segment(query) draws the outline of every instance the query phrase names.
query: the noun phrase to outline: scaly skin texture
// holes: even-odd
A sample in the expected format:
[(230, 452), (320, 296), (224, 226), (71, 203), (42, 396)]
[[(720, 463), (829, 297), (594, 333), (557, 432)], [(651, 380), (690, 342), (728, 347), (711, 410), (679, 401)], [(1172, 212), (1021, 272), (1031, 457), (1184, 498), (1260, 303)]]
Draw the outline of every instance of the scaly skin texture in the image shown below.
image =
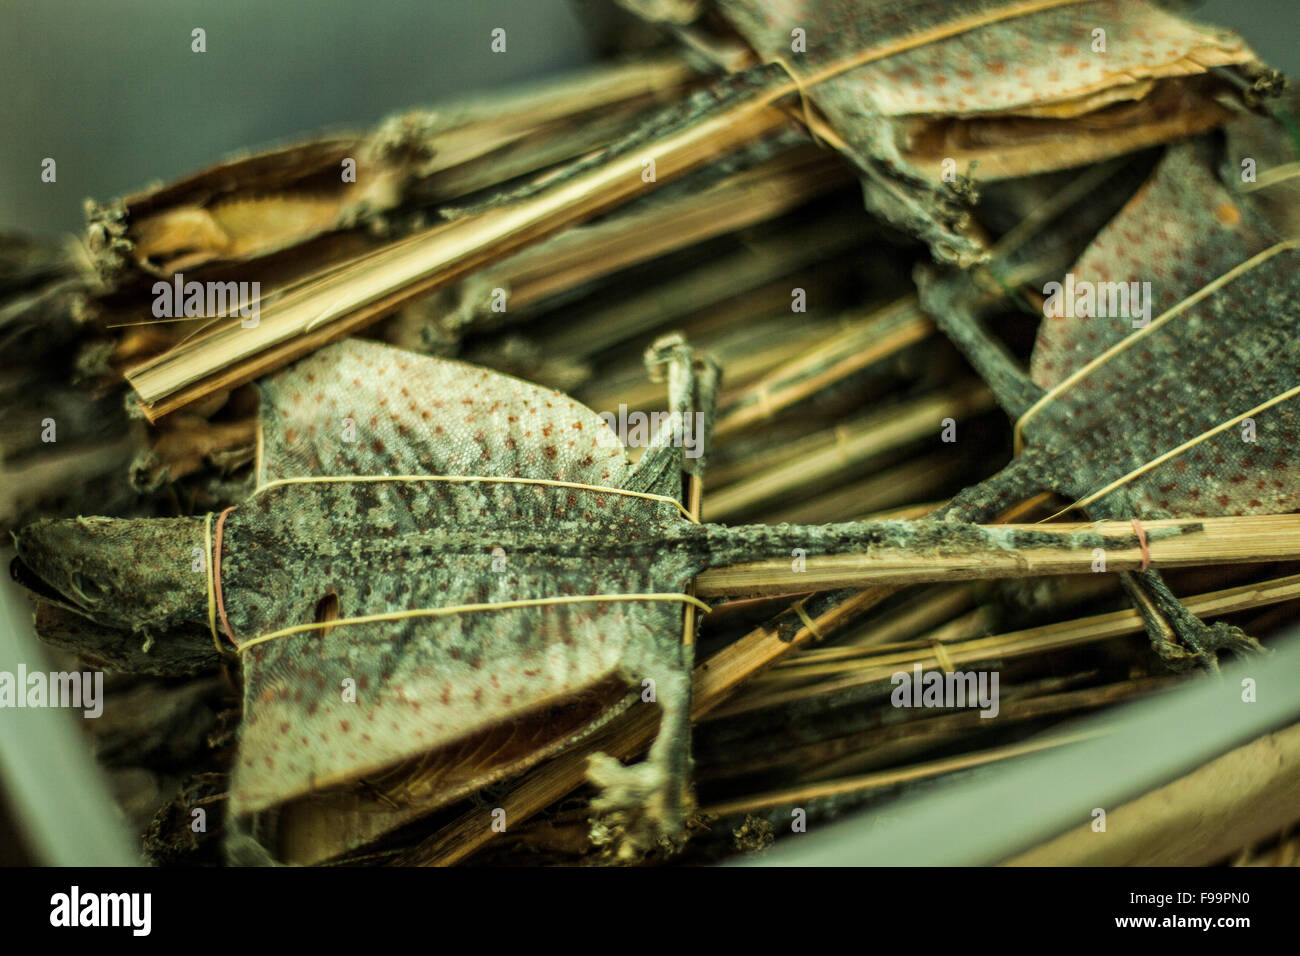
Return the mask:
[[(329, 785), (346, 783), (531, 714), (613, 679), (642, 690), (651, 680), (663, 719), (647, 761), (626, 768), (609, 756), (592, 760), (591, 777), (603, 790), (593, 805), (614, 815), (623, 859), (681, 837), (688, 803), (691, 648), (683, 645), (681, 601), (598, 601), (350, 623), (347, 619), (431, 609), (583, 595), (680, 594), (705, 567), (770, 557), (882, 549), (993, 551), (1063, 542), (1048, 533), (993, 530), (942, 522), (861, 522), (820, 527), (695, 525), (672, 502), (588, 489), (493, 482), (276, 482), (325, 476), (488, 476), (549, 480), (679, 497), (684, 470), (700, 473), (705, 457), (687, 459), (673, 442), (682, 419), (674, 417), (634, 466), (602, 418), (567, 396), (485, 369), (354, 339), (328, 347), (263, 383), (258, 492), (220, 520), (220, 591), (229, 633), (243, 664), (244, 718), (230, 795), (232, 815), (240, 819)], [(196, 519), (44, 522), (19, 535), (20, 559), (38, 591), (76, 596), (59, 604), (126, 635), (179, 627), (177, 642), (197, 654), (207, 636), (207, 577), (193, 571), (192, 555), (204, 551), (204, 520)], [(712, 414), (717, 369), (671, 336), (650, 351), (649, 364), (666, 372), (671, 412)], [(1065, 536), (1074, 548), (1131, 547), (1134, 541), (1084, 533)], [(261, 635), (332, 620), (340, 623), (258, 642)]]
[[(259, 810), (329, 782), (341, 782), (560, 701), (615, 674), (635, 686), (648, 678), (659, 684), (668, 732), (644, 769), (660, 802), (644, 828), (651, 834), (673, 834), (681, 825), (680, 771), (688, 761), (682, 716), (688, 712), (689, 657), (682, 652), (680, 602), (595, 602), (347, 625), (323, 636), (316, 631), (259, 644), (243, 655), (246, 713), (231, 797), (236, 814)], [(671, 503), (566, 488), (492, 483), (351, 483), (272, 486), (229, 515), (223, 544), (222, 581), (229, 623), (236, 642), (313, 620), (322, 597), (335, 594), (344, 619), (416, 609), (539, 599), (567, 595), (681, 592), (694, 573), (689, 550), (658, 550), (691, 526)], [(259, 485), (299, 476), (421, 474), (533, 478), (680, 495), (681, 451), (669, 445), (650, 450), (635, 468), (601, 418), (564, 395), (461, 363), (428, 361), (376, 344), (350, 342), (318, 353), (265, 384)], [(669, 398), (694, 405), (695, 391), (688, 380)], [(615, 788), (624, 769), (605, 768), (602, 782)], [(690, 351), (679, 347), (670, 358), (690, 368)], [(354, 684), (355, 704), (339, 692)]]
[[(1020, 3), (1004, 0), (719, 0), (717, 7), (766, 61), (783, 60), (804, 79), (869, 51), (889, 51), (925, 32), (970, 22), (968, 28), (892, 53), (806, 88), (806, 95), (826, 116), (864, 176), (867, 208), (927, 242), (937, 260), (964, 264), (979, 258), (982, 248), (963, 233), (970, 183), (942, 181), (931, 166), (944, 157), (983, 156), (985, 176), (1010, 160), (1006, 155), (1036, 137), (1039, 146), (999, 173), (1017, 175), (1065, 168), (1206, 129), (1224, 116), (1205, 89), (1170, 99), (1156, 114), (1135, 109), (1125, 120), (1114, 112), (1156, 97), (1153, 83), (1233, 64), (1253, 71), (1261, 66), (1242, 40), (1227, 31), (1198, 26), (1141, 0), (1110, 0), (1062, 5), (1006, 17)], [(1092, 52), (1093, 29), (1106, 31), (1106, 52)], [(792, 30), (805, 31), (806, 51), (792, 50)], [(1162, 134), (1154, 129), (1156, 120), (1170, 124)], [(966, 173), (966, 160), (957, 158), (958, 174)], [(1092, 122), (1090, 116), (1109, 107), (1112, 111)]]
[[(960, 494), (942, 513), (955, 520), (988, 520), (998, 510), (1042, 490), (1054, 490), (1070, 500), (1081, 500), (1167, 452), (1295, 387), (1300, 367), (1300, 271), (1300, 250), (1284, 249), (1180, 312), (1056, 396), (1025, 424), (1026, 451), (999, 475)], [(1153, 319), (1280, 240), (1248, 197), (1232, 193), (1212, 173), (1212, 149), (1201, 141), (1172, 148), (1152, 176), (1071, 268), (1077, 282), (1150, 282)], [(1300, 426), (1295, 399), (1260, 412), (1250, 441), (1240, 425), (1223, 430), (1093, 502), (1087, 512), (1096, 519), (1176, 515), (1201, 516), (1286, 513), (1300, 508)], [(1031, 363), (1032, 379), (1016, 370), (979, 327), (969, 284), (960, 278), (922, 285), (922, 300), (978, 367), (998, 370), (990, 379), (1007, 411), (1018, 418), (1037, 397), (1128, 336), (1139, 334), (1129, 317), (1044, 318)], [(1166, 641), (1160, 621), (1147, 620), (1154, 647), (1170, 664), (1216, 666), (1218, 649), (1248, 652), (1259, 646), (1237, 629), (1220, 624), (1208, 628), (1183, 609), (1154, 571), (1125, 578), (1126, 587), (1146, 589), (1175, 631), (1180, 643)]]
[[(681, 601), (579, 603), (341, 625), (257, 644), (242, 654), (245, 712), (231, 790), (232, 816), (243, 817), (333, 782), (343, 782), (552, 705), (615, 675), (631, 687), (652, 680), (664, 728), (646, 763), (634, 769), (600, 761), (597, 774), (610, 795), (600, 806), (631, 813), (623, 832), (630, 854), (681, 832), (689, 773), (689, 649), (682, 646)], [(322, 601), (336, 601), (341, 619), (449, 606), (592, 594), (680, 593), (699, 569), (707, 536), (670, 502), (563, 487), (475, 482), (461, 484), (408, 482), (291, 484), (268, 487), (221, 521), (220, 585), (224, 611), (236, 647), (275, 630), (315, 621)], [(636, 465), (600, 417), (568, 397), (485, 369), (417, 356), (373, 343), (351, 340), (323, 350), (263, 384), (258, 486), (293, 477), (390, 475), (491, 476), (545, 479), (679, 497), (685, 463), (671, 428), (659, 434)], [(193, 572), (193, 548), (204, 549), (204, 520), (84, 520), (38, 523), (17, 536), (25, 582), (61, 607), (144, 641), (156, 631), (207, 622), (207, 577)], [(711, 412), (717, 369), (671, 338), (648, 357), (654, 366), (666, 366), (671, 410)]]
[(58, 590), (57, 604), (109, 628), (137, 633), (145, 642), (182, 626), (206, 624), (207, 577), (202, 518), (128, 520), (100, 517), (83, 517), (74, 519), (44, 519), (31, 523), (14, 536), (19, 560), (42, 581)]

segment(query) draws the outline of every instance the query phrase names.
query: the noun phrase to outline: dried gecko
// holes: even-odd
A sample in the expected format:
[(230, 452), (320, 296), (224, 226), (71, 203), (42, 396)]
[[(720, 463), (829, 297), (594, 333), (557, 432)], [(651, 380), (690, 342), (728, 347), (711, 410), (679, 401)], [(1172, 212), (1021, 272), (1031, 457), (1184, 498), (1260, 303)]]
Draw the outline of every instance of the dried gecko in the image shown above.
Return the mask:
[(257, 493), (221, 516), (160, 519), (87, 518), (36, 522), (18, 534), (15, 575), (64, 616), (38, 615), (44, 636), (131, 670), (194, 671), (217, 662), (213, 639), (238, 652), (243, 677), (244, 719), (231, 788), (231, 813), (238, 819), (332, 785), (341, 785), (573, 699), (610, 679), (639, 689), (579, 729), (498, 767), (498, 778), (517, 771), (589, 732), (640, 697), (649, 680), (662, 711), (661, 728), (647, 761), (627, 767), (607, 755), (593, 759), (589, 776), (603, 789), (595, 807), (623, 815), (624, 856), (682, 837), (689, 796), (689, 705), (692, 645), (683, 642), (682, 613), (693, 577), (705, 568), (805, 551), (810, 555), (888, 548), (998, 550), (1067, 540), (1069, 548), (1134, 547), (1133, 535), (997, 531), (941, 522), (867, 522), (811, 527), (696, 524), (681, 503), (683, 473), (698, 475), (706, 459), (685, 454), (684, 416), (700, 412), (711, 427), (718, 368), (671, 335), (649, 350), (647, 363), (667, 375), (670, 415), (635, 464), (605, 420), (568, 396), (486, 369), (355, 339), (332, 345), (262, 383)]
[[(979, 319), (999, 306), (984, 286), (956, 274), (941, 279), (921, 270), (921, 302), (988, 382), (1024, 437), (1025, 451), (997, 476), (960, 494), (942, 513), (953, 520), (979, 521), (1043, 489), (1085, 504), (1093, 518), (1278, 514), (1300, 508), (1297, 405), (1300, 241), (1275, 231), (1266, 206), (1215, 177), (1213, 143), (1200, 141), (1171, 148), (1148, 180), (1068, 270), (1083, 305), (1063, 316), (1043, 318), (1028, 373), (1021, 370)], [(1203, 625), (1181, 605), (1154, 570), (1121, 576), (1144, 618), (1156, 650), (1171, 664), (1217, 667), (1217, 651), (1258, 651), (1257, 642), (1228, 624)], [(1116, 285), (1129, 296), (1130, 307), (1115, 315), (1110, 293), (1089, 305), (1084, 292)], [(1142, 317), (1131, 306), (1143, 298), (1147, 295)]]
[(928, 243), (936, 259), (969, 264), (984, 252), (965, 232), (966, 200), (973, 191), (963, 175), (972, 164), (983, 181), (1072, 167), (1214, 128), (1232, 115), (1225, 103), (1241, 98), (1223, 72), (1262, 91), (1279, 92), (1282, 83), (1234, 33), (1189, 22), (1144, 0), (986, 0), (978, 3), (923, 0), (718, 0), (716, 7), (768, 62), (780, 60), (799, 76), (806, 96), (822, 110), (843, 143), (837, 145), (862, 173), (867, 208)]

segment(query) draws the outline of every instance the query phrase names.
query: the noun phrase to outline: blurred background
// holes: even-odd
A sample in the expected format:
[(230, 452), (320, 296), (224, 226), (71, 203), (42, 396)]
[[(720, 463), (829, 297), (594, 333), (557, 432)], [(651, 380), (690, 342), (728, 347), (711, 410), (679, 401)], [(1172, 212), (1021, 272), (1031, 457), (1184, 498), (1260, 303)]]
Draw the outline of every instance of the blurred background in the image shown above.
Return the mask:
[[(233, 151), (295, 139), (332, 127), (368, 126), (400, 108), (423, 106), (469, 91), (488, 90), (563, 71), (592, 59), (601, 4), (584, 5), (565, 0), (390, 0), (373, 4), (346, 0), (290, 0), (269, 4), (254, 0), (3, 0), (0, 9), (0, 209), (0, 229), (51, 235), (82, 227), (82, 198), (108, 199), (157, 179), (167, 180), (198, 169)], [(44, 156), (57, 160), (57, 184), (41, 184), (38, 171)], [(507, 52), (490, 52), (491, 30), (507, 30)], [(205, 29), (207, 53), (191, 53), (191, 30)]]
[[(168, 180), (197, 170), (230, 153), (303, 137), (327, 128), (366, 126), (402, 108), (425, 106), (467, 91), (489, 90), (565, 71), (596, 58), (614, 11), (613, 0), (282, 0), (272, 4), (251, 0), (0, 0), (0, 229), (49, 236), (82, 229), (82, 199), (107, 200), (157, 180)], [(1300, 4), (1292, 0), (1213, 0), (1180, 5), (1191, 15), (1238, 30), (1266, 62), (1290, 74), (1300, 67)], [(507, 53), (494, 55), (489, 49), (491, 30), (507, 30)], [(40, 182), (41, 161), (48, 156), (57, 160), (57, 183)], [(205, 29), (207, 53), (191, 53), (191, 30)]]

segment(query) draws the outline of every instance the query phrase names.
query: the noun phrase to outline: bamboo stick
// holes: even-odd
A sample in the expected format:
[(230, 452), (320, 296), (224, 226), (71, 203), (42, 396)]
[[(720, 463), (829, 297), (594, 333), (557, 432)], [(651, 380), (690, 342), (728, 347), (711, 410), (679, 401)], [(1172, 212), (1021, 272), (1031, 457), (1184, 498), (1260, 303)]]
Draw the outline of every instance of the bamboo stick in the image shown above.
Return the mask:
[[(756, 679), (752, 686), (770, 686), (774, 682), (832, 676), (860, 668), (859, 658), (853, 657), (825, 660), (803, 654), (777, 665)], [(927, 632), (915, 641), (921, 646), (932, 646), (936, 643), (947, 645), (957, 644), (987, 635), (993, 620), (993, 612), (987, 606), (979, 606)], [(859, 650), (861, 646), (828, 648), (823, 650)]]
[[(441, 225), (382, 249), (380, 253), (287, 295), (262, 312), (257, 327), (242, 328), (237, 316), (180, 349), (166, 353), (125, 373), (151, 421), (210, 392), (247, 382), (335, 339), (351, 333), (413, 299), (684, 174), (751, 141), (775, 132), (787, 123), (785, 113), (771, 105), (772, 94), (748, 97), (685, 129), (616, 156), (600, 166), (560, 182), (536, 196)], [(655, 159), (655, 183), (642, 180), (645, 158)]]
[(869, 521), (898, 520), (915, 520), (926, 516), (941, 506), (942, 502), (928, 501), (869, 513), (857, 516), (852, 520)]
[[(993, 660), (1004, 661), (1141, 633), (1146, 625), (1137, 610), (1131, 609), (1066, 621), (970, 641), (947, 648), (947, 658), (954, 668)], [(927, 670), (942, 666), (931, 649), (881, 646), (875, 656), (864, 660), (856, 673), (795, 690), (772, 693), (746, 694), (710, 711), (706, 720), (728, 718), (747, 712), (779, 706), (815, 696), (835, 694), (888, 681), (893, 674), (919, 663)], [(1189, 612), (1203, 618), (1220, 616), (1251, 608), (1300, 599), (1300, 574), (1296, 574), (1180, 599)]]
[[(963, 549), (961, 545), (923, 552), (900, 547), (865, 553), (807, 557), (806, 570), (795, 572), (788, 559), (775, 559), (706, 570), (696, 578), (697, 593), (703, 597), (779, 593), (783, 591), (912, 584), (920, 582), (1088, 573), (1096, 559), (1092, 550), (1071, 545), (1070, 536), (1077, 532), (1091, 532), (1109, 537), (1133, 536), (1133, 524), (1126, 522), (984, 526), (991, 535), (1009, 532), (1043, 535), (1055, 539), (1033, 547)], [(1149, 567), (1158, 568), (1300, 560), (1300, 515), (1263, 515), (1185, 519), (1163, 519), (1142, 523), (1148, 537)], [(1137, 570), (1146, 563), (1142, 548), (1135, 545), (1106, 550), (1106, 571)], [(1153, 532), (1178, 528), (1184, 533), (1155, 538)]]
[(808, 785), (743, 798), (706, 807), (702, 812), (711, 817), (725, 818), (750, 813), (760, 813), (784, 807), (793, 807), (831, 798), (860, 795), (873, 791), (955, 772), (1082, 741), (1097, 736), (1099, 732), (1093, 731), (1059, 736), (991, 749), (855, 777)]
[[(955, 486), (960, 472), (970, 463), (949, 453), (939, 453), (906, 461), (895, 467), (887, 468), (860, 481), (850, 483), (822, 492), (784, 508), (773, 508), (763, 514), (764, 523), (820, 524), (860, 519), (864, 510), (870, 511), (898, 505)], [(927, 511), (914, 515), (920, 517)]]
[[(1300, 831), (1300, 826), (1293, 824), (1283, 830), (1276, 844), (1260, 850), (1245, 846), (1238, 856), (1231, 862), (1231, 866), (1300, 866)], [(1259, 841), (1266, 844), (1268, 841)]]
[[(753, 317), (744, 325), (731, 323), (719, 331), (700, 328), (704, 323), (693, 317), (679, 326), (692, 346), (715, 357), (724, 369), (727, 387), (746, 384), (779, 366), (791, 352), (823, 340), (835, 331), (835, 323), (825, 320), (811, 319), (806, 326), (792, 326), (788, 312), (762, 318)], [(580, 390), (580, 398), (590, 407), (598, 409), (616, 408), (621, 402), (631, 408), (646, 411), (664, 408), (665, 400), (663, 386), (648, 379), (640, 355), (629, 355), (624, 359), (604, 363), (601, 376)]]
[(864, 236), (864, 219), (856, 212), (793, 226), (722, 257), (716, 258), (637, 293), (625, 296), (608, 306), (599, 307), (589, 313), (567, 316), (564, 325), (541, 338), (543, 351), (587, 358), (636, 336), (641, 336), (682, 316), (706, 310), (748, 290), (791, 275), (860, 246)]
[[(833, 429), (828, 434), (833, 440), (817, 450), (785, 459), (783, 463), (762, 474), (713, 491), (705, 504), (705, 516), (710, 521), (729, 520), (771, 500), (806, 492), (810, 486), (864, 462), (873, 456), (916, 440), (926, 434), (936, 432), (945, 417), (963, 418), (990, 409), (993, 404), (992, 394), (981, 385), (968, 385), (943, 393), (924, 396), (859, 420), (851, 429)], [(797, 585), (789, 590), (813, 589)]]
[(558, 293), (720, 235), (778, 217), (825, 192), (848, 182), (841, 165), (820, 154), (794, 149), (750, 170), (734, 175), (703, 193), (686, 195), (639, 212), (623, 215), (602, 223), (577, 227), (524, 251), (482, 274), (486, 285), (509, 288), (511, 311), (528, 307)]
[(771, 418), (780, 411), (806, 399), (827, 386), (894, 355), (903, 349), (926, 339), (936, 331), (933, 322), (918, 311), (914, 297), (867, 317), (869, 321), (854, 324), (828, 341), (822, 342), (791, 360), (747, 389), (744, 394), (720, 412), (714, 437), (720, 439)]
[(454, 124), (436, 133), (436, 153), (421, 169), (423, 181), (414, 188), (421, 195), (459, 196), (490, 187), (590, 151), (626, 129), (648, 105), (676, 98), (701, 78), (681, 56), (671, 55), (650, 60), (597, 66), (527, 90), (476, 96), (466, 100), (437, 104), (436, 114), (455, 117)]

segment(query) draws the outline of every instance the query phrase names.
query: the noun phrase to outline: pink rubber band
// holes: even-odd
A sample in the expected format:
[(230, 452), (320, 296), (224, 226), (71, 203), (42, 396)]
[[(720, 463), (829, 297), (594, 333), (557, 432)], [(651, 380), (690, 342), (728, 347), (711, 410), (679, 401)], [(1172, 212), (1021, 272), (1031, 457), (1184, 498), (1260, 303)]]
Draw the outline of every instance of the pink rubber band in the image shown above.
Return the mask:
[(1142, 563), (1139, 571), (1147, 571), (1151, 563), (1151, 557), (1148, 545), (1145, 531), (1139, 520), (1135, 518), (1130, 521), (1137, 535), (1142, 555)]

